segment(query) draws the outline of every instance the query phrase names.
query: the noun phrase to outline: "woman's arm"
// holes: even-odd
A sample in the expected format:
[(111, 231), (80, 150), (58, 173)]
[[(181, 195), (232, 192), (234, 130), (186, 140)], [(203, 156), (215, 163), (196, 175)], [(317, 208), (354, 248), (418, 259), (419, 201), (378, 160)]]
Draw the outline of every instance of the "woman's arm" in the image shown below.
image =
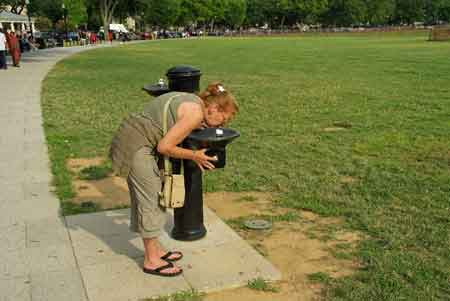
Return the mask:
[(194, 129), (199, 128), (204, 118), (202, 108), (199, 104), (193, 103), (183, 103), (178, 107), (177, 117), (178, 121), (174, 125), (161, 140), (158, 144), (157, 149), (159, 153), (170, 157), (182, 159), (187, 159), (195, 161), (201, 170), (208, 169), (214, 169), (214, 165), (210, 161), (216, 160), (215, 158), (205, 155), (206, 149), (195, 151), (176, 146), (181, 143)]

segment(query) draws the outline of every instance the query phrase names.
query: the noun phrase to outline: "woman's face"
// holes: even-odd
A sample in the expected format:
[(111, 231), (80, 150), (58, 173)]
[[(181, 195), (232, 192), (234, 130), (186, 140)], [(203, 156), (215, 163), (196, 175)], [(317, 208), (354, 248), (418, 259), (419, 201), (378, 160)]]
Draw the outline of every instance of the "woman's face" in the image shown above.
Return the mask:
[(211, 104), (206, 108), (206, 112), (205, 121), (209, 128), (210, 127), (220, 127), (224, 126), (234, 117), (235, 113), (234, 109), (232, 107), (228, 107), (227, 109), (220, 108), (217, 104)]

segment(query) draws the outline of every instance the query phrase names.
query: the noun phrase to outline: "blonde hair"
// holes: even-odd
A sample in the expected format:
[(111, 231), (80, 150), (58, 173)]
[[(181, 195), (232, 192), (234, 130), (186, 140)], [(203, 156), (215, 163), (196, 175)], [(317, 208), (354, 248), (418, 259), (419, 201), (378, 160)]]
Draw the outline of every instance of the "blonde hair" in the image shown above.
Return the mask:
[(234, 96), (226, 89), (224, 87), (220, 82), (211, 82), (208, 86), (204, 91), (199, 93), (198, 96), (204, 101), (206, 106), (213, 104), (217, 104), (222, 110), (227, 110), (231, 107), (236, 113), (239, 112), (239, 107)]

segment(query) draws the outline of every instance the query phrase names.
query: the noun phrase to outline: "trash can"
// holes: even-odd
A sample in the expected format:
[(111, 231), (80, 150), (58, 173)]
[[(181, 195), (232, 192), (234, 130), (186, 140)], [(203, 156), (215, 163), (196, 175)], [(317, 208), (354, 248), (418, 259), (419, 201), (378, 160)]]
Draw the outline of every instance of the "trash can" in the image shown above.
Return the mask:
[(181, 92), (194, 93), (199, 91), (199, 86), (201, 74), (200, 70), (194, 67), (186, 65), (181, 65), (170, 68), (167, 72), (166, 75), (168, 79), (168, 84), (167, 86), (162, 78), (157, 84), (152, 84), (146, 85), (142, 88), (151, 95), (156, 97), (169, 92), (177, 91)]
[(199, 92), (199, 85), (201, 74), (200, 70), (191, 66), (181, 65), (180, 66), (176, 66), (172, 68), (167, 71), (166, 75), (169, 81), (169, 91), (181, 91), (190, 93)]

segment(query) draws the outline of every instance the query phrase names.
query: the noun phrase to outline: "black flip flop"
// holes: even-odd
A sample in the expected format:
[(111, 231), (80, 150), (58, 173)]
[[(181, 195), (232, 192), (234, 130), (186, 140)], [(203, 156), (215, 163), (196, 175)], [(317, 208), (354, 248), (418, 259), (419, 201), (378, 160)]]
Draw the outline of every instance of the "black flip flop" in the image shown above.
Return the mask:
[(178, 272), (170, 273), (166, 273), (162, 272), (163, 270), (168, 269), (174, 267), (174, 266), (170, 261), (168, 264), (155, 269), (150, 269), (143, 267), (143, 272), (149, 274), (166, 277), (172, 277), (180, 275), (183, 271), (181, 268)]
[[(183, 258), (183, 254), (181, 252), (177, 251), (173, 251), (173, 252), (170, 251), (161, 257), (161, 259), (166, 261), (169, 262), (174, 262), (179, 260)], [(168, 258), (172, 255), (179, 255), (179, 257), (173, 258)]]

